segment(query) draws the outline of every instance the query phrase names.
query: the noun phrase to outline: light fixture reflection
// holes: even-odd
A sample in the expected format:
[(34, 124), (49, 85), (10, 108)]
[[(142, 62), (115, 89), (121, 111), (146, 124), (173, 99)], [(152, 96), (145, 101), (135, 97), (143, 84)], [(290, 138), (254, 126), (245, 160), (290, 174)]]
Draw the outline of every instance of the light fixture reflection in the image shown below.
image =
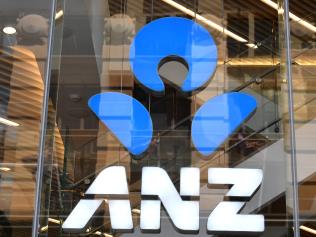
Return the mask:
[(133, 209), (132, 208), (132, 213), (135, 214), (136, 214), (140, 215), (141, 213), (140, 209), (135, 209), (137, 208)]
[[(297, 16), (290, 12), (289, 11), (289, 15), (290, 19), (296, 22), (306, 28), (316, 33), (316, 27), (314, 26), (310, 23)], [(278, 4), (270, 0), (260, 0), (264, 3), (278, 11), (279, 14), (281, 14), (285, 11), (281, 8), (281, 9), (278, 8)]]
[(2, 117), (0, 117), (0, 123), (10, 126), (16, 127), (20, 125), (20, 124), (17, 123), (10, 120), (6, 119)]
[(57, 20), (62, 17), (64, 13), (63, 10), (59, 10), (56, 14), (55, 16), (55, 20)]
[(0, 167), (0, 171), (2, 171), (7, 172), (11, 170), (11, 168), (5, 167)]
[(259, 47), (255, 44), (250, 43), (246, 44), (249, 48), (257, 49)]
[(107, 237), (113, 237), (113, 235), (108, 234), (100, 232), (102, 231), (97, 231), (93, 233), (95, 234), (94, 235), (102, 236)]
[(48, 218), (48, 221), (56, 224), (60, 224), (61, 222), (62, 221), (51, 218)]
[(11, 35), (16, 33), (16, 29), (14, 27), (10, 26), (7, 26), (3, 28), (3, 32), (6, 34)]
[(46, 232), (48, 229), (48, 225), (41, 227), (40, 231), (41, 229), (41, 232)]
[(303, 225), (302, 225), (299, 227), (300, 229), (312, 234), (316, 235), (316, 230), (305, 226)]
[(249, 42), (247, 40), (230, 31), (222, 26), (221, 26), (214, 22), (198, 14), (191, 10), (176, 2), (172, 0), (161, 0), (164, 2), (170, 5), (187, 14), (193, 17), (209, 26), (214, 29), (240, 42), (247, 43), (245, 42)]

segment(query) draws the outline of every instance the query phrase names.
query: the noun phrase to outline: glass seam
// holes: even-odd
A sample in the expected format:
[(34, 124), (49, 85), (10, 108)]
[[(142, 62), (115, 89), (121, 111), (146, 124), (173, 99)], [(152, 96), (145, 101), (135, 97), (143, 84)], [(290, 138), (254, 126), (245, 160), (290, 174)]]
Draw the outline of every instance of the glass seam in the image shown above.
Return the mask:
[(39, 149), (37, 166), (36, 179), (35, 193), (34, 202), (34, 213), (32, 227), (32, 237), (38, 237), (39, 223), (40, 212), (41, 200), (41, 192), (43, 172), (44, 165), (45, 141), (45, 137), (47, 121), (48, 109), (49, 90), (50, 86), (51, 68), (52, 54), (53, 36), (53, 32), (55, 20), (54, 16), (56, 12), (56, 0), (52, 0), (51, 3), (50, 21), (48, 38), (47, 55), (47, 61), (45, 69), (45, 74), (44, 93), (42, 109), (40, 129)]
[(286, 50), (286, 74), (288, 86), (288, 96), (289, 118), (290, 135), (291, 153), (291, 175), (293, 192), (293, 210), (294, 232), (294, 237), (300, 237), (299, 222), (299, 216), (298, 187), (297, 168), (296, 147), (295, 130), (294, 121), (295, 123), (294, 116), (294, 109), (293, 111), (294, 106), (293, 95), (292, 73), (291, 46), (290, 32), (289, 11), (289, 0), (284, 0), (283, 5), (284, 3), (284, 20), (285, 40)]

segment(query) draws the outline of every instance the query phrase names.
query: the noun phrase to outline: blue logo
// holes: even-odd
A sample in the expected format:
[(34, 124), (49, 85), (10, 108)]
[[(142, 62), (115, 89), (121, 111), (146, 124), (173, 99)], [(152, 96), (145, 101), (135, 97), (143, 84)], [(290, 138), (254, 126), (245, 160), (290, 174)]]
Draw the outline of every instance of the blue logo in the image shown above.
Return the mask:
[[(191, 93), (202, 88), (210, 81), (216, 69), (217, 61), (217, 48), (214, 39), (204, 27), (189, 19), (178, 17), (167, 17), (153, 21), (142, 28), (136, 35), (130, 48), (130, 62), (131, 68), (137, 80), (144, 86), (154, 92), (159, 93), (164, 93), (164, 84), (158, 73), (159, 64), (166, 58), (173, 57), (182, 58), (188, 67), (188, 74), (179, 89), (185, 93)], [(201, 154), (206, 156), (211, 154), (246, 120), (251, 116), (256, 109), (257, 105), (255, 98), (247, 94), (238, 92), (231, 92), (214, 97), (203, 104), (193, 116), (191, 136), (194, 146)], [(139, 155), (145, 151), (151, 143), (153, 132), (152, 120), (148, 111), (139, 101), (128, 95), (116, 92), (107, 92), (92, 96), (89, 100), (88, 104), (90, 108), (132, 155)]]

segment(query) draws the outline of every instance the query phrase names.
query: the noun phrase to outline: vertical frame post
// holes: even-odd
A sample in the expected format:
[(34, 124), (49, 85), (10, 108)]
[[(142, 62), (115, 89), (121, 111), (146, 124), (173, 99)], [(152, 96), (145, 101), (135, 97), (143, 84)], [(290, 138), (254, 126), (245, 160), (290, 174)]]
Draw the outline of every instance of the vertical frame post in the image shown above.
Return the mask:
[(284, 23), (285, 39), (286, 61), (286, 74), (288, 86), (288, 96), (289, 118), (290, 137), (291, 151), (291, 174), (293, 194), (293, 211), (294, 237), (300, 237), (299, 220), (299, 213), (298, 190), (297, 168), (296, 149), (295, 128), (294, 107), (293, 94), (292, 71), (291, 43), (290, 32), (289, 4), (289, 0), (283, 0), (284, 8)]
[(41, 119), (40, 129), (39, 152), (37, 166), (35, 193), (34, 204), (34, 212), (32, 228), (32, 237), (37, 237), (39, 229), (39, 223), (41, 203), (41, 194), (42, 180), (45, 160), (45, 138), (47, 121), (48, 109), (48, 105), (50, 84), (51, 70), (51, 65), (53, 48), (53, 32), (55, 23), (56, 1), (58, 0), (51, 0), (50, 22), (48, 35), (48, 39), (47, 58), (45, 69), (44, 94), (43, 99)]

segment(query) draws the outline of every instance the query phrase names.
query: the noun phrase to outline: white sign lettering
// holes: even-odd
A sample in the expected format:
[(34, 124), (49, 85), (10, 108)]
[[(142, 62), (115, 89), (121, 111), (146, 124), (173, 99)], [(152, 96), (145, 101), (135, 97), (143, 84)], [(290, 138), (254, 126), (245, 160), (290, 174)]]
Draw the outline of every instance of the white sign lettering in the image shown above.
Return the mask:
[[(264, 232), (264, 215), (246, 215), (236, 214), (242, 209), (246, 202), (222, 201), (218, 205), (209, 216), (207, 224), (207, 230), (212, 233), (217, 232)], [(250, 198), (260, 186), (263, 177), (262, 170), (255, 169), (225, 168), (208, 168), (208, 184), (231, 184), (233, 185), (226, 195), (227, 197), (244, 198)]]
[[(156, 231), (160, 229), (160, 215), (161, 203), (164, 206), (171, 220), (176, 228), (182, 231), (198, 232), (199, 228), (199, 200), (194, 200), (186, 201), (182, 200), (181, 196), (192, 196), (199, 197), (200, 193), (200, 172), (198, 168), (182, 168), (180, 172), (180, 194), (176, 189), (167, 173), (164, 169), (157, 167), (143, 167), (142, 174), (141, 195), (142, 195), (140, 219), (140, 228), (145, 231)], [(129, 231), (133, 229), (133, 226), (130, 201), (128, 199), (128, 189), (125, 168), (121, 166), (113, 166), (103, 170), (97, 177), (86, 192), (86, 194), (101, 195), (105, 195), (109, 198), (108, 202), (112, 229)], [(243, 201), (223, 201), (213, 210), (208, 219), (207, 226), (207, 231), (212, 233), (223, 232), (227, 233), (232, 232), (264, 232), (264, 215), (254, 215), (238, 214), (246, 203)], [(262, 181), (262, 171), (257, 169), (215, 168), (208, 169), (208, 184), (223, 184), (234, 185), (226, 195), (228, 197), (241, 198), (250, 198), (256, 191), (259, 187)], [(84, 230), (93, 216), (104, 203), (104, 199), (101, 198), (97, 199), (85, 199), (81, 200), (70, 214), (63, 224), (63, 230), (71, 232), (79, 232)], [(156, 197), (156, 199), (151, 199), (148, 197)]]

